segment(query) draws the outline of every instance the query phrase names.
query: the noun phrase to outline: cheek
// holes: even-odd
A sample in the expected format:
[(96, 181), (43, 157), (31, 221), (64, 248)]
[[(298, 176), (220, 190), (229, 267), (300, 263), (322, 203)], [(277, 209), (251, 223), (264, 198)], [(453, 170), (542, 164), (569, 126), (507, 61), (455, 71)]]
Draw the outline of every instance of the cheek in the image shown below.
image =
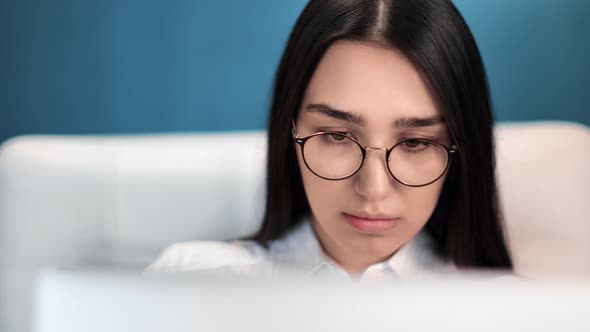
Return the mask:
[(404, 202), (405, 207), (406, 217), (416, 223), (425, 224), (433, 213), (438, 202), (445, 178), (444, 177), (432, 184), (424, 187), (414, 188), (407, 188), (410, 190), (406, 190)]
[(347, 194), (349, 191), (348, 186), (350, 186), (349, 181), (344, 180), (338, 181), (330, 181), (322, 179), (317, 176), (310, 171), (305, 164), (299, 149), (297, 149), (297, 155), (304, 188), (310, 206), (314, 214), (318, 219), (329, 218), (340, 209), (346, 200)]

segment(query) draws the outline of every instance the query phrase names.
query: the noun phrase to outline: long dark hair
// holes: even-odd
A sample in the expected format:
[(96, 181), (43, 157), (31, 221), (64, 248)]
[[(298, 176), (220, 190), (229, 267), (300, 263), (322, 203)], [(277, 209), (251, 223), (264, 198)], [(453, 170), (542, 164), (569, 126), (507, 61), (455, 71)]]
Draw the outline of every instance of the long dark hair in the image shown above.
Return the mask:
[(311, 0), (301, 14), (291, 34), (276, 74), (268, 130), (267, 188), (266, 205), (263, 223), (260, 229), (252, 238), (265, 247), (269, 241), (279, 238), (296, 225), (310, 209), (303, 187), (291, 132), (291, 119), (296, 117), (306, 88), (318, 63), (329, 47), (337, 40), (368, 42), (401, 51), (422, 75), (448, 127), (455, 145), (459, 147), (459, 157), (453, 161), (436, 207), (425, 227), (435, 238), (442, 255), (462, 267), (487, 267), (512, 268), (504, 237), (496, 184), (493, 127), (494, 123), (486, 75), (480, 54), (474, 39), (466, 23), (450, 0)]

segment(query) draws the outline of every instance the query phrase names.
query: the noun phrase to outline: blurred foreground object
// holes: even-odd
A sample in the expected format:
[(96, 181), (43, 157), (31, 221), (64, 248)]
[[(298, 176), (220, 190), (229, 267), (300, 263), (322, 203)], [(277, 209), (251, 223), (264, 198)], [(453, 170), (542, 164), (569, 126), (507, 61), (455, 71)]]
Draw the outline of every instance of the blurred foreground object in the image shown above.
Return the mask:
[[(40, 268), (46, 266), (120, 266), (140, 270), (153, 260), (164, 247), (173, 242), (203, 239), (217, 240), (241, 237), (253, 233), (260, 223), (263, 213), (266, 140), (265, 131), (209, 134), (165, 134), (114, 136), (22, 136), (7, 141), (0, 150), (0, 315), (1, 331), (27, 331), (30, 327), (33, 284)], [(498, 177), (510, 248), (516, 273), (534, 279), (590, 279), (590, 129), (582, 125), (565, 122), (500, 123), (496, 129)]]
[(212, 332), (257, 331), (312, 332), (335, 331), (339, 332), (380, 331), (521, 332), (590, 331), (590, 283), (547, 284), (530, 284), (517, 280), (462, 278), (441, 279), (429, 282), (379, 283), (354, 284), (327, 279), (211, 279), (194, 277), (149, 279), (113, 274), (59, 271), (43, 273), (35, 317), (35, 332), (126, 332), (131, 331), (154, 332), (187, 332), (191, 331)]

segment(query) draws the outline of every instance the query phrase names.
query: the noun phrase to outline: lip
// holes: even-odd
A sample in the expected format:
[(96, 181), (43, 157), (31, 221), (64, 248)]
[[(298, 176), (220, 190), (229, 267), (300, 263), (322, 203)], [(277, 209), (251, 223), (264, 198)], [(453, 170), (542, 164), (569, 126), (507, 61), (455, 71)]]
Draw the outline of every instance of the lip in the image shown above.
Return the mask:
[(391, 229), (395, 228), (400, 222), (400, 218), (392, 217), (379, 214), (373, 215), (362, 213), (348, 214), (350, 213), (343, 213), (344, 217), (348, 224), (349, 224), (358, 231), (365, 233), (376, 234), (381, 234), (386, 232)]

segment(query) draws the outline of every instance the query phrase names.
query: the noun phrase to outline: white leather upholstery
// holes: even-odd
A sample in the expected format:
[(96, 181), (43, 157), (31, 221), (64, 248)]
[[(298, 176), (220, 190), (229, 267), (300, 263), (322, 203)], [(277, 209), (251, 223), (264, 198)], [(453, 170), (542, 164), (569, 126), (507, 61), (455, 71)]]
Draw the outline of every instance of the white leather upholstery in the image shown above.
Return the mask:
[(34, 279), (41, 266), (89, 264), (95, 266), (124, 264), (142, 269), (168, 244), (178, 241), (196, 239), (221, 239), (238, 237), (255, 231), (262, 216), (266, 144), (265, 132), (217, 134), (110, 136), (87, 137), (81, 136), (25, 136), (15, 138), (5, 143), (0, 151), (0, 325), (0, 331), (27, 331)]
[(497, 175), (507, 231), (508, 239), (515, 269), (519, 274), (533, 278), (540, 278), (566, 276), (584, 276), (590, 279), (590, 128), (569, 123), (522, 123), (520, 124), (504, 124), (498, 128), (496, 136), (497, 146)]
[[(222, 239), (240, 237), (254, 232), (259, 224), (263, 206), (266, 140), (264, 132), (209, 134), (163, 134), (124, 136), (22, 136), (6, 142), (0, 151), (0, 284), (2, 331), (24, 331), (28, 325), (33, 279), (41, 266), (71, 264), (124, 264), (140, 267), (152, 260), (161, 249), (171, 242), (198, 239)], [(584, 126), (565, 122), (500, 123), (497, 130), (498, 176), (510, 247), (517, 272), (532, 277), (566, 274), (590, 275), (590, 129)]]

